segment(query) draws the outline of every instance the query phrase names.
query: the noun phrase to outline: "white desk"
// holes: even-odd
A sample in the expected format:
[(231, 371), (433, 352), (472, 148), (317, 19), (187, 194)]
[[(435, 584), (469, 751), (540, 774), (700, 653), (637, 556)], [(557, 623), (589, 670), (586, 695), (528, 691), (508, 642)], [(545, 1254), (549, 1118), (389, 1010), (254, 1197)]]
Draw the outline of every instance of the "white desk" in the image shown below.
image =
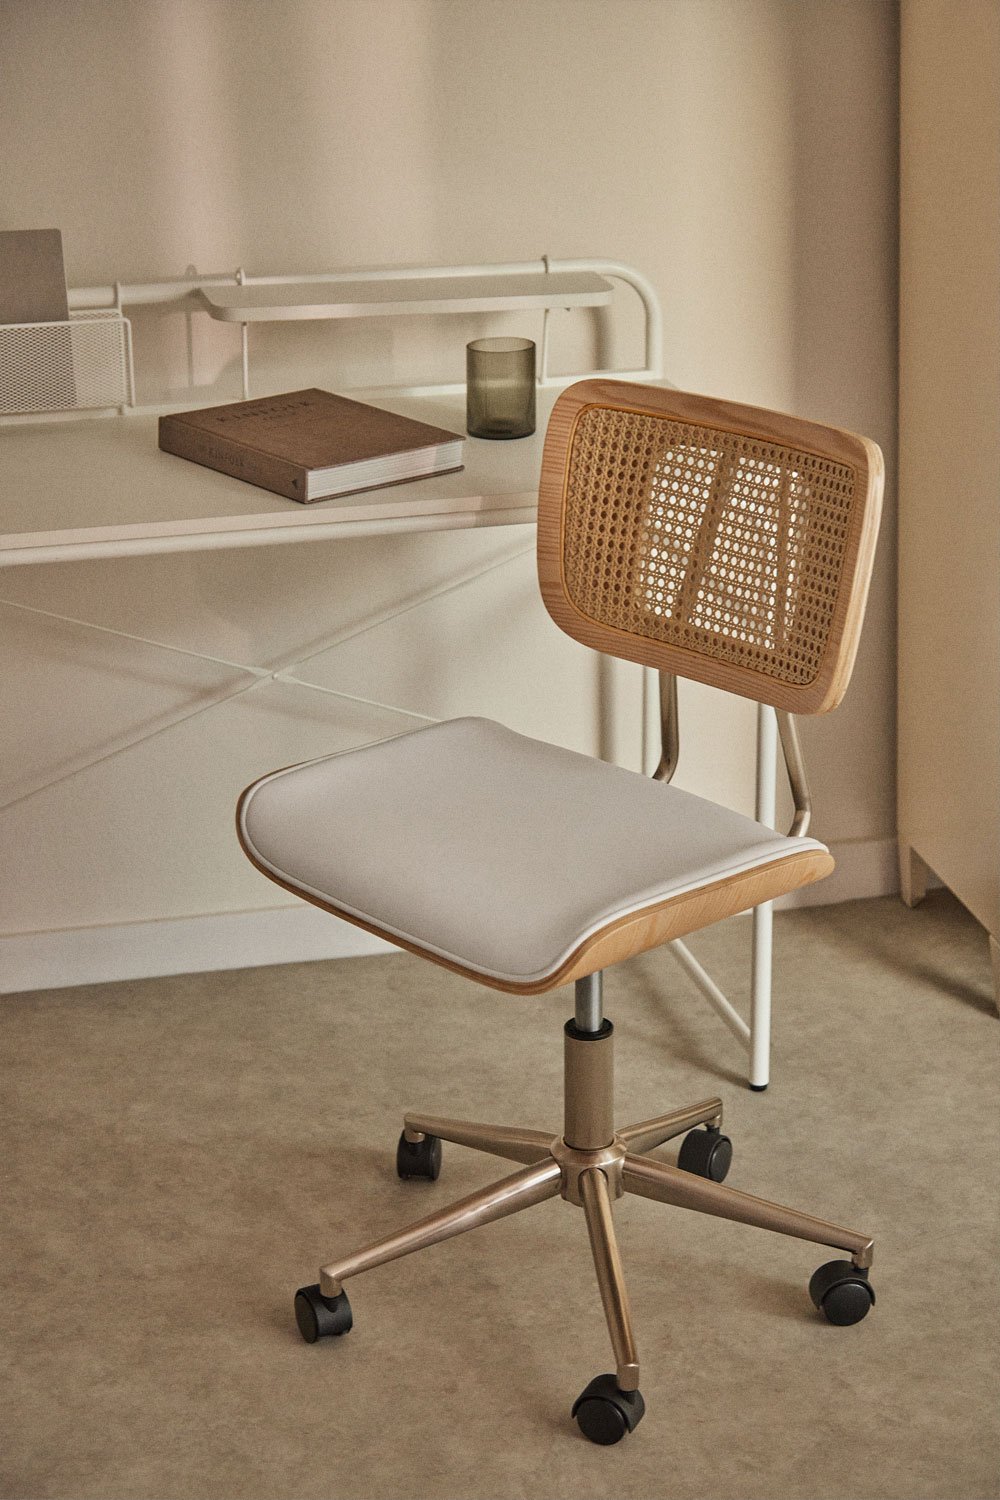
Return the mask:
[[(304, 506), (158, 449), (157, 412), (13, 425), (0, 430), (0, 566), (279, 544), (287, 542), (526, 523), (534, 520), (544, 430), (557, 388), (538, 390), (538, 429), (532, 437), (502, 443), (466, 438), (463, 470)], [(464, 394), (404, 396), (385, 391), (352, 393), (388, 408), (460, 432), (465, 430)]]
[[(276, 545), (289, 542), (524, 524), (535, 520), (544, 429), (559, 388), (547, 380), (547, 320), (542, 332), (537, 432), (532, 438), (503, 443), (466, 439), (463, 471), (304, 506), (158, 450), (156, 436), (157, 409), (122, 416), (9, 425), (0, 429), (0, 566)], [(663, 365), (661, 318), (655, 291), (638, 272), (617, 262), (549, 261), (539, 264), (340, 274), (314, 279), (298, 276), (247, 279), (240, 273), (131, 287), (97, 287), (72, 293), (70, 306), (77, 311), (137, 304), (183, 306), (190, 297), (212, 318), (242, 325), (244, 389), (249, 388), (247, 326), (258, 321), (543, 308), (603, 306), (609, 301), (608, 275), (633, 287), (645, 310), (645, 366), (618, 377), (660, 383)], [(750, 1053), (750, 1078), (758, 1088), (767, 1082), (770, 1009), (770, 906), (754, 911), (753, 1004), (749, 1026), (681, 944), (672, 945), (690, 975)], [(350, 393), (443, 427), (464, 431), (464, 392), (407, 394), (384, 390)], [(773, 824), (775, 733), (773, 713), (762, 709), (759, 716), (757, 815)], [(645, 675), (644, 738), (659, 730), (649, 672)], [(290, 671), (269, 674), (249, 666), (238, 669), (264, 677), (294, 681)]]

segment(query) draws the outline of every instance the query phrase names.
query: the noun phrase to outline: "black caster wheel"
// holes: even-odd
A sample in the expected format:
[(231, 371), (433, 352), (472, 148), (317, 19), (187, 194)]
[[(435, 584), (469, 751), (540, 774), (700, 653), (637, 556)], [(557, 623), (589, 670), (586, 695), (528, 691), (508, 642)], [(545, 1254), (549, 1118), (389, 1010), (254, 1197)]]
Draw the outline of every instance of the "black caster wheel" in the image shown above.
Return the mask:
[(715, 1127), (705, 1129), (695, 1129), (685, 1136), (678, 1155), (678, 1166), (683, 1170), (694, 1173), (715, 1182), (721, 1183), (727, 1176), (732, 1160), (733, 1150), (731, 1140)]
[(342, 1292), (337, 1298), (327, 1298), (321, 1293), (320, 1286), (316, 1284), (299, 1289), (295, 1295), (294, 1308), (297, 1325), (304, 1340), (309, 1343), (314, 1343), (325, 1337), (345, 1334), (351, 1329), (353, 1322), (352, 1311), (346, 1292)]
[(618, 1442), (635, 1428), (646, 1410), (640, 1391), (624, 1391), (620, 1389), (613, 1374), (603, 1374), (592, 1380), (575, 1401), (571, 1412), (582, 1432), (590, 1441), (602, 1445), (610, 1445)]
[(414, 1143), (406, 1140), (405, 1130), (400, 1136), (397, 1148), (396, 1161), (397, 1172), (400, 1179), (421, 1178), (436, 1181), (440, 1174), (442, 1158), (442, 1146), (440, 1138), (426, 1134), (421, 1141)]
[(837, 1260), (825, 1263), (810, 1277), (809, 1294), (814, 1304), (833, 1325), (846, 1326), (859, 1322), (866, 1316), (875, 1300), (875, 1292), (869, 1283), (867, 1270), (858, 1268), (848, 1261)]

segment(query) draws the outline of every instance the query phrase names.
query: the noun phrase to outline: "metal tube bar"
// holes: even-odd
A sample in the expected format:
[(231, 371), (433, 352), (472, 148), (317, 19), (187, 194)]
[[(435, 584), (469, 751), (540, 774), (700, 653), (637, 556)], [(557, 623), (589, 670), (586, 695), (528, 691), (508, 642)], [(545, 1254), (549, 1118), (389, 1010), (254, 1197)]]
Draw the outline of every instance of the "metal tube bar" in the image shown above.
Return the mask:
[[(367, 282), (456, 278), (465, 275), (473, 276), (543, 274), (545, 268), (540, 260), (484, 265), (381, 268), (366, 270), (248, 276), (237, 271), (204, 274), (144, 283), (120, 284), (120, 305), (148, 305), (167, 304), (181, 300), (200, 288), (238, 284), (253, 286), (274, 286), (318, 283)], [(89, 310), (115, 306), (116, 286), (100, 286), (69, 289), (68, 304), (72, 310)], [(593, 262), (573, 268), (597, 270), (603, 262)], [(564, 265), (553, 265), (552, 269), (571, 269)]]
[(630, 1391), (638, 1389), (639, 1379), (638, 1355), (632, 1327), (628, 1296), (613, 1222), (610, 1193), (604, 1173), (598, 1169), (591, 1169), (581, 1175), (579, 1184), (597, 1278), (616, 1364), (616, 1378), (620, 1389)]
[(543, 309), (542, 330), (539, 351), (538, 364), (536, 379), (538, 385), (544, 386), (548, 377), (550, 318), (551, 309), (547, 307)]
[(749, 1031), (750, 1060), (749, 1081), (752, 1087), (759, 1090), (767, 1086), (769, 1079), (773, 946), (773, 903), (767, 902), (755, 908), (753, 914), (751, 953), (751, 1021)]
[(658, 295), (652, 283), (633, 267), (620, 262), (591, 259), (548, 260), (549, 268), (553, 271), (592, 271), (619, 279), (632, 287), (642, 301), (645, 314), (645, 354), (647, 366), (654, 379), (662, 377), (663, 365), (663, 326), (662, 311)]
[(707, 972), (681, 940), (675, 939), (668, 944), (668, 949), (733, 1033), (746, 1045), (750, 1039), (750, 1028), (729, 1001)]
[[(131, 322), (126, 318), (122, 318), (125, 334), (125, 348), (127, 392), (127, 401), (128, 407), (135, 407), (135, 392), (134, 359)], [(120, 409), (120, 414), (124, 415), (124, 411)]]
[(0, 806), (0, 811), (4, 811), (74, 777), (82, 772), (126, 754), (140, 744), (144, 744), (162, 735), (175, 730), (187, 721), (209, 712), (242, 695), (253, 691), (261, 685), (261, 679), (255, 677), (250, 681), (235, 688), (229, 689), (168, 721), (151, 730), (140, 733), (137, 737), (86, 760), (81, 764), (71, 764), (68, 770), (62, 770), (48, 780), (44, 780), (15, 796)]
[(777, 727), (795, 810), (793, 820), (789, 832), (789, 836), (803, 836), (807, 833), (811, 818), (812, 806), (796, 721), (788, 711), (776, 711)]
[(250, 394), (248, 324), (245, 322), (240, 325), (241, 333), (241, 364), (243, 400), (249, 399)]
[(25, 604), (19, 601), (0, 598), (0, 606), (15, 609), (76, 626), (82, 629), (110, 635), (167, 652), (188, 657), (253, 675), (258, 678), (269, 678), (275, 675), (272, 670), (211, 655), (132, 633), (97, 624), (90, 621)]
[(596, 1032), (600, 1030), (603, 1018), (603, 992), (602, 971), (575, 980), (575, 1025), (579, 1031)]
[(623, 1182), (626, 1191), (674, 1206), (755, 1226), (800, 1239), (819, 1243), (850, 1252), (858, 1268), (871, 1265), (873, 1246), (871, 1237), (747, 1194), (684, 1171), (667, 1163), (639, 1155), (628, 1154), (623, 1165)]
[(679, 720), (677, 679), (675, 675), (659, 672), (659, 696), (661, 732), (660, 737), (661, 750), (659, 762), (652, 775), (655, 780), (670, 783), (676, 768), (679, 757)]
[[(428, 266), (386, 267), (319, 273), (266, 274), (246, 277), (247, 285), (290, 285), (315, 283), (368, 282), (457, 278), (462, 276), (545, 275), (548, 271), (589, 270), (599, 272), (601, 268), (612, 264), (597, 260), (570, 263), (550, 260), (548, 255), (527, 261), (449, 266)], [(618, 274), (606, 268), (605, 275)]]
[(335, 283), (342, 282), (442, 279), (466, 276), (491, 276), (537, 274), (542, 275), (549, 269), (567, 269), (562, 265), (546, 263), (545, 257), (526, 261), (485, 264), (467, 264), (459, 266), (411, 266), (399, 268), (389, 267), (321, 273), (299, 273), (250, 276), (246, 278), (248, 285), (289, 285), (323, 282)]
[[(751, 1087), (759, 1090), (765, 1088), (769, 1081), (772, 974), (773, 903), (767, 902), (754, 908), (752, 922), (750, 1052), (749, 1080)], [(757, 718), (757, 753), (755, 814), (757, 821), (770, 828), (775, 824), (777, 747), (777, 724), (775, 711), (767, 705), (759, 704)]]
[(656, 740), (656, 727), (653, 721), (654, 680), (659, 676), (654, 669), (645, 666), (640, 669), (641, 675), (640, 702), (640, 733), (639, 766), (643, 774), (650, 774), (651, 748)]
[(432, 1135), (447, 1141), (515, 1161), (532, 1164), (550, 1155), (555, 1134), (503, 1126), (440, 1118), (418, 1113), (408, 1112), (404, 1117), (404, 1128), (407, 1134)]
[(561, 1181), (561, 1168), (551, 1159), (547, 1162), (528, 1167), (486, 1188), (473, 1193), (444, 1209), (323, 1267), (320, 1272), (320, 1288), (325, 1297), (339, 1297), (344, 1279), (534, 1205), (558, 1194)]
[(775, 710), (766, 704), (760, 703), (757, 712), (757, 755), (755, 797), (755, 818), (769, 828), (775, 827), (777, 750), (777, 720)]
[[(497, 560), (489, 565), (464, 569), (454, 574), (446, 584), (432, 585), (409, 598), (405, 603), (387, 606), (366, 616), (365, 631), (379, 629), (415, 609), (422, 608), (432, 601), (436, 603), (446, 596), (464, 589), (471, 583), (479, 583), (483, 577), (496, 572), (523, 558), (535, 558), (536, 546), (533, 541), (527, 548), (517, 544), (509, 550), (505, 548)], [(318, 656), (353, 639), (358, 631), (353, 627), (346, 630), (341, 627), (331, 633), (325, 633), (310, 644), (306, 654), (297, 654), (294, 659), (286, 660), (280, 669), (282, 673), (294, 673)], [(424, 715), (411, 715), (429, 722), (437, 722)], [(362, 702), (373, 700), (357, 699)]]
[[(199, 287), (218, 286), (233, 286), (236, 273), (217, 273), (145, 283), (116, 283), (112, 285), (68, 289), (68, 308), (73, 311), (112, 309), (117, 306), (130, 305), (154, 306), (182, 301)], [(318, 280), (323, 278), (301, 276), (301, 280)]]
[(631, 1148), (633, 1154), (646, 1152), (690, 1129), (702, 1124), (714, 1123), (721, 1127), (723, 1107), (721, 1099), (715, 1097), (690, 1106), (619, 1129), (616, 1134), (619, 1141)]

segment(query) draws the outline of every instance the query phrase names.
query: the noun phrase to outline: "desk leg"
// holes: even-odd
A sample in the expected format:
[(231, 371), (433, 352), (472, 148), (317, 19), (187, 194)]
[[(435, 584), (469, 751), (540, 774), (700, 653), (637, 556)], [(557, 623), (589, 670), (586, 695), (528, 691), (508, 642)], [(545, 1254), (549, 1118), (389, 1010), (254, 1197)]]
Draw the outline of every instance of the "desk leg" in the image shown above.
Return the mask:
[[(769, 1080), (772, 966), (773, 904), (769, 902), (756, 907), (753, 912), (753, 930), (751, 954), (751, 996), (749, 1084), (752, 1089), (760, 1091), (767, 1087)], [(757, 748), (755, 814), (757, 821), (773, 829), (776, 817), (777, 721), (773, 708), (760, 704), (757, 715)]]

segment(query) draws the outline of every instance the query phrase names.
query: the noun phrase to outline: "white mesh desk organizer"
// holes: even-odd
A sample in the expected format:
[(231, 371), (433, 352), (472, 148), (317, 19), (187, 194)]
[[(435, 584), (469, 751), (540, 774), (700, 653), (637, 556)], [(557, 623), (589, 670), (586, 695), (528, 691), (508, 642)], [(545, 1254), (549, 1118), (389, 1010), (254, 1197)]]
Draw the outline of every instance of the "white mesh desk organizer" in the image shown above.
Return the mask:
[(115, 407), (121, 409), (134, 404), (134, 377), (130, 323), (120, 311), (75, 311), (67, 321), (0, 325), (0, 415), (9, 416), (91, 410)]

